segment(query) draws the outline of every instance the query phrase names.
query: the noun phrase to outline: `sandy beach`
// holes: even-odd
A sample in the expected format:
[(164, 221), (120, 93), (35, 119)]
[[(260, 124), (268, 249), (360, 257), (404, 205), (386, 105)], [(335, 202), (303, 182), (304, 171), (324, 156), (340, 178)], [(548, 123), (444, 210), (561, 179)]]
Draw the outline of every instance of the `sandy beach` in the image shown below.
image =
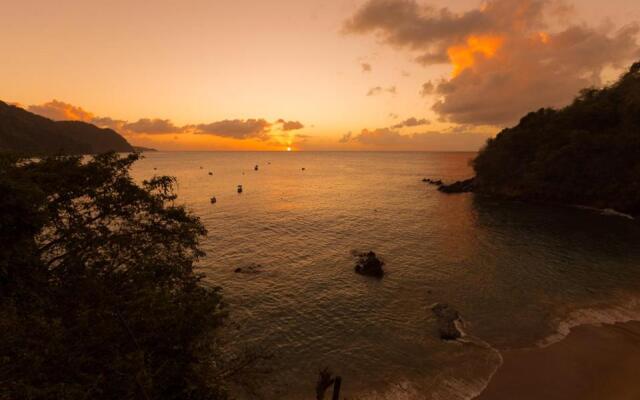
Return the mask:
[(621, 400), (640, 399), (640, 322), (630, 322), (612, 325), (596, 326), (582, 326), (574, 328), (564, 340), (544, 348), (504, 351), (504, 363), (495, 375), (484, 392), (475, 399), (482, 400), (542, 399), (549, 400), (559, 399), (602, 400), (610, 399)]

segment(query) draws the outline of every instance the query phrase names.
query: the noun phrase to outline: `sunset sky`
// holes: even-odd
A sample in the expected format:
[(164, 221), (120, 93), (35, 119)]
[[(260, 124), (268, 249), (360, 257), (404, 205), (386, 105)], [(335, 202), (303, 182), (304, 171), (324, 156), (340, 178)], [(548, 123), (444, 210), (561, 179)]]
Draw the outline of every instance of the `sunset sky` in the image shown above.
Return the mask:
[(296, 150), (475, 150), (500, 129), (516, 122), (524, 113), (545, 106), (565, 106), (580, 88), (609, 82), (633, 61), (640, 58), (640, 3), (630, 0), (547, 1), (543, 0), (426, 0), (320, 0), (148, 1), (24, 0), (3, 3), (0, 19), (0, 99), (54, 119), (80, 119), (117, 130), (132, 143), (167, 150), (284, 150), (289, 146)]

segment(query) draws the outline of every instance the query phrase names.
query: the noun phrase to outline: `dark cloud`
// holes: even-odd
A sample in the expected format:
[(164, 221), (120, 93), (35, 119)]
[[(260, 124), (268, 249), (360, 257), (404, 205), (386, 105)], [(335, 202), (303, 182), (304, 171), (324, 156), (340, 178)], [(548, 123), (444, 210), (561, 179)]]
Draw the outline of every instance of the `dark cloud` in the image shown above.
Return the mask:
[(135, 122), (124, 124), (122, 129), (126, 132), (152, 134), (165, 134), (182, 132), (184, 128), (175, 126), (170, 120), (164, 119), (153, 119), (143, 118)]
[(281, 124), (282, 126), (282, 130), (287, 131), (303, 129), (305, 127), (304, 126), (301, 122), (297, 121), (285, 121), (284, 119), (280, 119), (276, 121), (277, 124)]
[(426, 119), (418, 119), (414, 117), (412, 117), (392, 126), (391, 128), (394, 129), (400, 129), (406, 127), (414, 127), (419, 126), (428, 125), (432, 122)]
[[(428, 83), (420, 90), (423, 95), (437, 95), (433, 108), (445, 121), (467, 124), (509, 125), (529, 111), (545, 106), (561, 106), (567, 104), (580, 88), (601, 84), (600, 77), (605, 68), (620, 68), (640, 55), (637, 39), (640, 31), (637, 23), (616, 30), (609, 27), (594, 27), (570, 21), (570, 7), (560, 2), (548, 0), (486, 0), (481, 7), (462, 13), (454, 13), (446, 8), (438, 9), (420, 5), (414, 0), (369, 0), (345, 23), (344, 30), (349, 33), (374, 34), (390, 45), (412, 51), (418, 63), (427, 64), (448, 62), (454, 67), (452, 76), (436, 85)], [(556, 23), (550, 15), (558, 16), (563, 19), (564, 25)]]
[(237, 139), (251, 139), (268, 140), (269, 136), (268, 133), (272, 125), (272, 124), (263, 119), (250, 119), (244, 120), (236, 119), (234, 120), (225, 120), (214, 122), (207, 124), (200, 124), (195, 126), (194, 133), (201, 134), (206, 134)]
[(435, 87), (435, 86), (431, 81), (427, 81), (429, 82), (424, 83), (421, 88), (420, 93), (422, 97), (428, 96), (434, 93)]
[(361, 66), (362, 72), (371, 72), (372, 70), (372, 66), (368, 63), (361, 63)]
[(384, 88), (380, 86), (377, 86), (372, 88), (367, 92), (367, 96), (375, 96), (387, 92), (385, 93), (395, 94), (397, 93), (395, 85), (387, 88)]

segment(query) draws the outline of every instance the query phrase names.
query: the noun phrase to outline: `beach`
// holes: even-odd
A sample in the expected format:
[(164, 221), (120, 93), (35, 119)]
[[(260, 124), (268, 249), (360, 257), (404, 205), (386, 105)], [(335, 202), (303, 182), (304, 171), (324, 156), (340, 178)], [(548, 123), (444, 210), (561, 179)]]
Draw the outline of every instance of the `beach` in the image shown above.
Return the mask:
[(529, 399), (542, 399), (551, 400), (558, 399), (603, 400), (608, 399), (623, 400), (640, 398), (640, 380), (638, 380), (640, 363), (640, 322), (629, 322), (617, 324), (597, 326), (593, 325), (585, 325), (573, 328), (567, 337), (563, 340), (543, 348), (503, 351), (504, 362), (482, 394), (476, 400)]

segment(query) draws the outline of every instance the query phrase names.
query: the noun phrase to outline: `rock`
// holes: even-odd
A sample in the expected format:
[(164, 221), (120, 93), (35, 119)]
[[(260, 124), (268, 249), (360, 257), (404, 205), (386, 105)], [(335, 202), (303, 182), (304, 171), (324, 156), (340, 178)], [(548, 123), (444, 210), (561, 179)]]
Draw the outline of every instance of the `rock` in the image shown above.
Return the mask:
[(382, 278), (384, 274), (383, 265), (384, 267), (384, 262), (380, 260), (377, 256), (372, 250), (367, 253), (361, 253), (357, 255), (358, 259), (355, 267), (355, 271), (360, 274), (373, 277)]
[(462, 322), (458, 311), (446, 304), (442, 303), (437, 303), (430, 308), (436, 317), (440, 338), (447, 341), (459, 339), (462, 335), (462, 333), (456, 325), (456, 322)]
[(455, 182), (451, 184), (443, 184), (439, 186), (438, 190), (444, 193), (450, 194), (453, 193), (462, 193), (473, 192), (475, 188), (475, 178), (471, 178), (469, 179)]
[(262, 272), (262, 270), (263, 266), (259, 264), (255, 263), (252, 263), (245, 266), (235, 268), (233, 273), (253, 274), (257, 274)]
[(422, 181), (429, 184), (437, 186), (442, 186), (443, 184), (442, 180), (435, 180), (428, 178), (424, 178)]

